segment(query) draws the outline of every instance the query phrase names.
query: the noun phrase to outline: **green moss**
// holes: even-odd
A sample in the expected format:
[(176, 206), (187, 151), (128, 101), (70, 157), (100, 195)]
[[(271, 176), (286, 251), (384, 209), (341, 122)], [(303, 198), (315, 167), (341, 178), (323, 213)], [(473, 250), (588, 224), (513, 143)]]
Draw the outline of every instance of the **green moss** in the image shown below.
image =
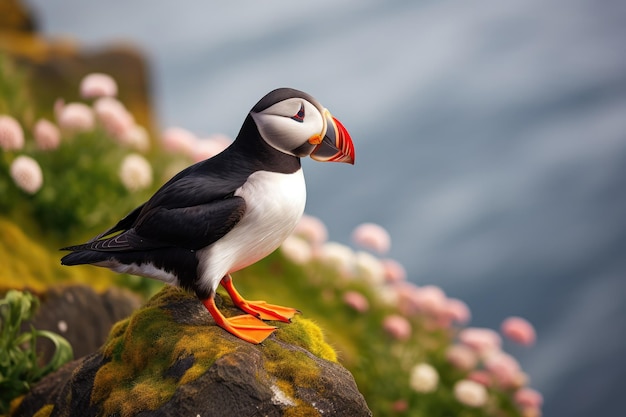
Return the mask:
[[(100, 404), (105, 415), (116, 414), (129, 417), (142, 410), (154, 410), (169, 400), (180, 385), (190, 383), (202, 375), (220, 358), (235, 351), (242, 343), (224, 337), (224, 330), (208, 323), (196, 324), (184, 324), (176, 321), (173, 315), (177, 305), (189, 304), (190, 299), (196, 300), (195, 296), (177, 288), (166, 286), (143, 307), (127, 319), (115, 325), (101, 351), (108, 362), (100, 368), (96, 375), (91, 399), (93, 403)], [(261, 351), (266, 360), (266, 370), (280, 388), (288, 395), (295, 399), (294, 386), (316, 389), (315, 383), (321, 372), (310, 354), (291, 346), (298, 346), (324, 359), (336, 361), (336, 354), (324, 340), (321, 330), (310, 320), (296, 317), (291, 324), (282, 323), (273, 337), (254, 347)], [(169, 372), (178, 362), (192, 357), (189, 367), (181, 374)], [(226, 298), (223, 309), (228, 309), (230, 302)], [(296, 399), (299, 409), (305, 406)]]
[[(219, 337), (218, 332), (224, 331), (216, 326), (204, 325), (191, 325), (176, 323), (168, 310), (162, 307), (193, 296), (179, 289), (170, 286), (164, 288), (143, 307), (127, 319), (117, 324), (112, 330), (109, 339), (102, 349), (103, 355), (111, 361), (101, 367), (95, 377), (92, 399), (93, 403), (101, 403), (105, 414), (133, 415), (141, 410), (154, 410), (169, 400), (178, 386), (191, 382), (206, 372), (215, 361), (236, 348), (235, 343)], [(168, 376), (168, 370), (179, 360), (190, 356), (194, 358), (193, 364), (180, 378)]]
[(328, 361), (337, 362), (337, 355), (333, 348), (325, 341), (324, 335), (320, 327), (313, 321), (299, 316), (295, 316), (290, 324), (282, 325), (280, 329), (275, 335), (278, 339), (292, 345), (299, 346), (309, 351), (313, 354)]

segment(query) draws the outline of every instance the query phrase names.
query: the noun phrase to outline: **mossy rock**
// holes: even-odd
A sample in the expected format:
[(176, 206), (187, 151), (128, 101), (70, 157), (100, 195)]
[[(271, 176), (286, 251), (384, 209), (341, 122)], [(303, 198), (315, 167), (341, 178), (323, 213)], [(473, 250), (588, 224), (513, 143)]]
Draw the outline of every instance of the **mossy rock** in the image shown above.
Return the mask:
[[(168, 416), (177, 415), (226, 416), (258, 415), (279, 416), (325, 416), (332, 415), (367, 416), (371, 414), (350, 373), (337, 362), (335, 352), (324, 340), (322, 332), (311, 320), (297, 316), (291, 323), (273, 323), (280, 328), (260, 345), (250, 344), (235, 337), (218, 327), (196, 297), (182, 290), (168, 286), (155, 295), (145, 306), (113, 327), (108, 340), (98, 352), (70, 364), (41, 381), (22, 401), (13, 415), (26, 416), (40, 415), (53, 416)], [(242, 313), (218, 295), (218, 305), (227, 316)]]

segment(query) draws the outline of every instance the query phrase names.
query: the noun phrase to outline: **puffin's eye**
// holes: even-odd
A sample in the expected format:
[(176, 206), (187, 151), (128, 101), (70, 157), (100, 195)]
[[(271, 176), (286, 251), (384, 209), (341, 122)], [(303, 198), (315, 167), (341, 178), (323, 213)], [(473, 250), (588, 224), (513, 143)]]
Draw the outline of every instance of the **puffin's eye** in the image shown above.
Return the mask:
[(301, 104), (299, 111), (293, 116), (290, 118), (300, 123), (303, 123), (305, 115), (304, 106), (305, 105)]

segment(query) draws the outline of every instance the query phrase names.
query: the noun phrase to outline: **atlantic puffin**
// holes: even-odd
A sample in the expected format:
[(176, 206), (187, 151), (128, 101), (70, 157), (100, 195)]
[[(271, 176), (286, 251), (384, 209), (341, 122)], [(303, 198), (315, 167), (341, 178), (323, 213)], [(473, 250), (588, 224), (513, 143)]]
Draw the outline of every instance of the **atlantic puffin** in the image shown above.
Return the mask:
[[(314, 160), (354, 164), (355, 154), (352, 139), (343, 125), (311, 95), (291, 88), (279, 88), (265, 95), (248, 113), (236, 138), (230, 146), (215, 156), (188, 167), (167, 181), (149, 200), (132, 211), (114, 226), (83, 244), (61, 248), (71, 252), (60, 259), (63, 265), (91, 264), (118, 272), (150, 277), (195, 292), (219, 327), (250, 343), (260, 344), (276, 329), (261, 320), (276, 320), (287, 322), (297, 313), (296, 309), (269, 304), (263, 301), (247, 301), (239, 294), (233, 284), (231, 274), (260, 260), (276, 250), (294, 229), (305, 209), (306, 191), (300, 158), (309, 156)], [(224, 287), (235, 305), (247, 314), (227, 318), (217, 308), (214, 299), (219, 284)]]

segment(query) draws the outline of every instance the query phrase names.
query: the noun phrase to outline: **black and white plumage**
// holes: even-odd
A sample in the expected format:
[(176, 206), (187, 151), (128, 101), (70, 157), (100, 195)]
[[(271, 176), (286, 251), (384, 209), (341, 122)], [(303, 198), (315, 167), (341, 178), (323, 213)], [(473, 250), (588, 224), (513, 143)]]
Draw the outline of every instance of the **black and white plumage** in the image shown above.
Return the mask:
[[(304, 211), (306, 192), (300, 157), (309, 156), (316, 160), (354, 163), (354, 150), (351, 138), (345, 128), (311, 96), (298, 90), (284, 88), (271, 91), (252, 108), (234, 142), (220, 154), (191, 166), (177, 174), (165, 184), (145, 203), (134, 210), (111, 228), (84, 244), (62, 248), (72, 252), (61, 259), (64, 265), (91, 264), (112, 269), (117, 272), (134, 274), (153, 278), (194, 291), (204, 303), (219, 325), (242, 339), (258, 344), (276, 329), (261, 322), (258, 318), (288, 321), (297, 310), (263, 303), (246, 302), (234, 289), (230, 274), (260, 260), (275, 250), (292, 231)], [(226, 319), (214, 305), (213, 298), (220, 283), (225, 287), (235, 304), (252, 315)]]

